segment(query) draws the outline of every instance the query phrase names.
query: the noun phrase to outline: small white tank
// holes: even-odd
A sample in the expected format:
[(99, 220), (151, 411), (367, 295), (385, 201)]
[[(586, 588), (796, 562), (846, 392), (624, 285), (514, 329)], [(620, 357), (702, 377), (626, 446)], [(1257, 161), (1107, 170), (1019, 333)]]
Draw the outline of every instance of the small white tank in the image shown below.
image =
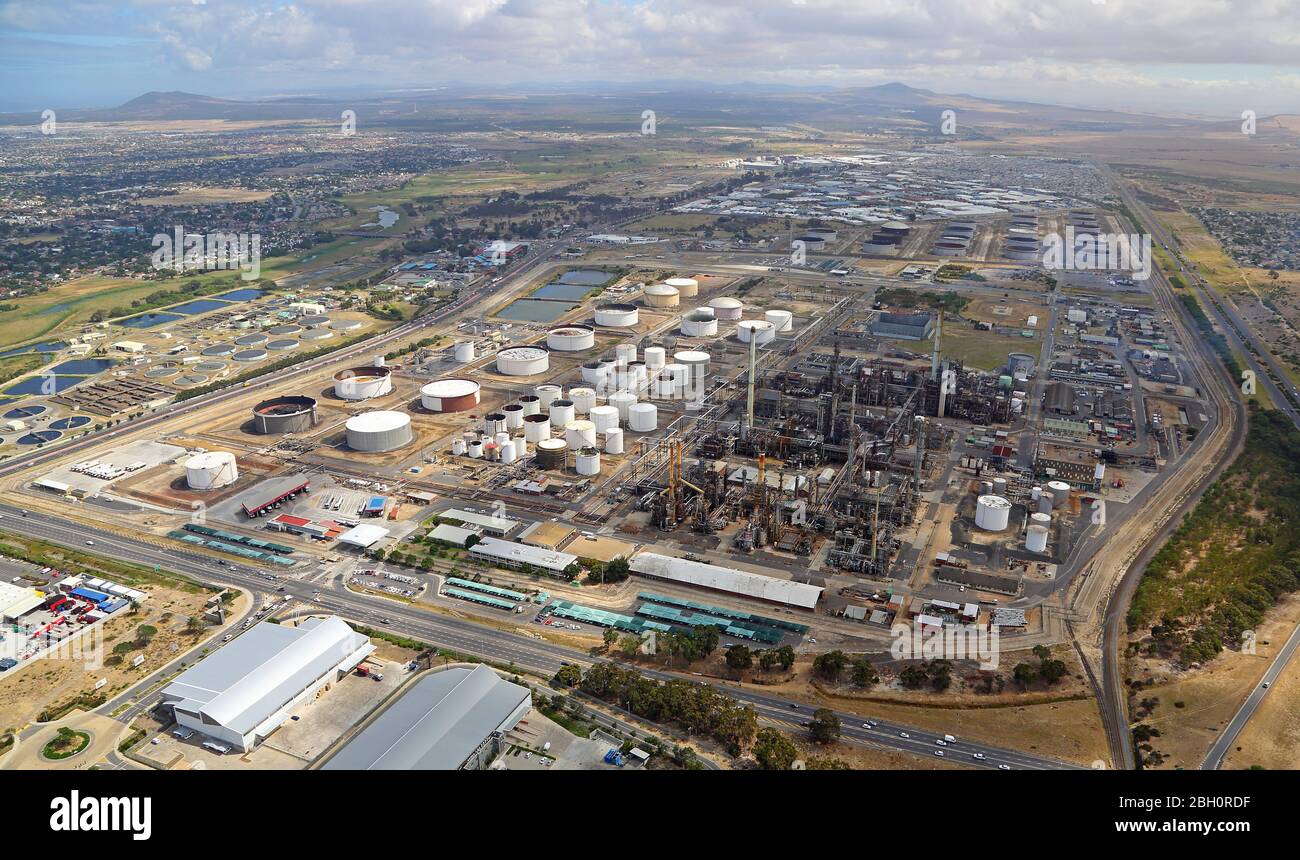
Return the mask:
[(623, 429), (615, 427), (605, 430), (605, 452), (613, 455), (622, 454), (624, 450)]
[(576, 456), (576, 469), (579, 475), (586, 476), (592, 476), (600, 473), (600, 451), (593, 446), (585, 446), (578, 450)]
[(593, 421), (583, 420), (576, 420), (568, 423), (565, 427), (565, 440), (568, 447), (576, 449), (584, 447), (594, 447), (596, 443), (596, 429)]
[(554, 400), (563, 398), (563, 389), (559, 386), (551, 384), (544, 384), (536, 387), (535, 392), (541, 409), (545, 410), (549, 409), (550, 405)]
[(989, 531), (1002, 531), (1008, 527), (1011, 504), (1005, 498), (994, 495), (982, 495), (977, 501), (977, 507), (975, 520), (977, 527)]
[(1030, 515), (1030, 524), (1035, 525), (1050, 526), (1051, 520), (1050, 513), (1035, 512)]
[(633, 343), (621, 343), (616, 346), (616, 361), (618, 365), (625, 366), (631, 362), (637, 360), (637, 346)]
[(1004, 478), (996, 477), (993, 480), (993, 490), (994, 494), (1005, 498), (1007, 494), (1008, 481)]
[(1040, 525), (1031, 525), (1027, 531), (1025, 545), (1027, 551), (1035, 553), (1045, 553), (1047, 549), (1049, 530), (1047, 527)]
[(564, 427), (575, 419), (576, 405), (572, 400), (564, 399), (560, 399), (552, 402), (550, 406), (549, 414), (550, 422), (554, 427)]
[(645, 364), (651, 370), (657, 370), (662, 368), (666, 362), (666, 351), (663, 347), (657, 346), (652, 346), (645, 349)]
[(596, 432), (602, 432), (608, 429), (619, 425), (619, 409), (613, 405), (595, 406), (589, 413), (590, 420), (594, 425)]
[(551, 432), (551, 425), (549, 415), (539, 414), (525, 417), (524, 425), (525, 441), (535, 443), (550, 438)]
[(465, 440), (461, 438), (455, 438), (452, 443), (452, 454), (456, 456), (461, 456), (466, 453), (467, 447)]
[(1055, 480), (1048, 482), (1047, 487), (1051, 494), (1053, 499), (1053, 506), (1058, 508), (1064, 505), (1069, 501), (1070, 495), (1070, 485), (1065, 482)]
[(621, 391), (613, 394), (607, 398), (607, 405), (611, 406), (616, 408), (619, 421), (625, 423), (629, 420), (629, 408), (637, 402), (637, 396), (627, 391)]
[(472, 458), (479, 459), (483, 457), (484, 453), (484, 443), (480, 440), (477, 439), (469, 443), (468, 448), (468, 455)]
[(541, 410), (540, 399), (535, 395), (525, 395), (520, 397), (519, 403), (523, 408), (523, 414), (525, 418), (531, 415), (538, 414)]
[(657, 408), (653, 403), (639, 402), (629, 407), (629, 426), (631, 430), (638, 432), (654, 432), (657, 428)]
[(476, 360), (476, 353), (475, 344), (470, 341), (464, 341), (456, 344), (454, 348), (454, 360), (461, 363), (467, 363)]
[(597, 395), (594, 389), (586, 387), (579, 387), (571, 390), (569, 395), (575, 412), (578, 414), (588, 414), (596, 404)]
[(500, 460), (503, 465), (513, 464), (516, 460), (516, 449), (513, 441), (508, 441), (500, 447)]
[(775, 309), (766, 311), (764, 317), (766, 321), (774, 325), (776, 332), (781, 333), (791, 332), (793, 329), (793, 315), (790, 311)]
[(522, 404), (515, 403), (506, 405), (502, 410), (506, 420), (506, 429), (511, 431), (521, 429), (523, 425), (524, 412), (524, 408)]
[(495, 444), (498, 448), (510, 440), (511, 437), (509, 433), (505, 431), (501, 431), (496, 434), (493, 440)]

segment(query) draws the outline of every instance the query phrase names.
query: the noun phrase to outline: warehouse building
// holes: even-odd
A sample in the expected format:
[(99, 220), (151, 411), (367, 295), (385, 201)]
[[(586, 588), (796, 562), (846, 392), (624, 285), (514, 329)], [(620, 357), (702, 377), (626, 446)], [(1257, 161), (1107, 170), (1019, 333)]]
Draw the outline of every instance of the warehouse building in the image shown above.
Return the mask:
[(872, 333), (875, 337), (922, 341), (931, 339), (934, 333), (935, 319), (933, 315), (924, 313), (914, 314), (905, 314), (882, 312), (872, 325)]
[(572, 564), (578, 561), (578, 556), (543, 548), (524, 545), (489, 537), (483, 539), (470, 548), (471, 554), (489, 561), (498, 567), (520, 569), (527, 565), (555, 575), (561, 574)]
[(804, 609), (813, 609), (823, 594), (822, 587), (737, 570), (701, 562), (690, 561), (642, 551), (631, 560), (630, 567), (633, 572), (643, 576), (732, 594), (738, 596)]
[(454, 524), (458, 523), (462, 525), (479, 529), (487, 534), (499, 537), (505, 537), (520, 525), (519, 521), (502, 516), (477, 513), (461, 509), (450, 509), (439, 513), (437, 517), (440, 521)]
[(0, 582), (0, 621), (9, 622), (15, 621), (21, 616), (41, 605), (45, 599), (43, 594), (31, 588), (21, 586), (7, 582)]
[(332, 616), (327, 618), (311, 618), (294, 627), (262, 622), (182, 673), (163, 690), (163, 705), (172, 707), (177, 723), (241, 751), (251, 750), (288, 719), (293, 708), (317, 695), (324, 687), (339, 680), (375, 650), (368, 638), (356, 632), (340, 619)]
[(453, 667), (425, 675), (323, 765), (322, 770), (476, 770), (485, 769), (500, 752), (502, 738), (531, 711), (531, 690), (503, 679), (484, 664), (472, 668)]

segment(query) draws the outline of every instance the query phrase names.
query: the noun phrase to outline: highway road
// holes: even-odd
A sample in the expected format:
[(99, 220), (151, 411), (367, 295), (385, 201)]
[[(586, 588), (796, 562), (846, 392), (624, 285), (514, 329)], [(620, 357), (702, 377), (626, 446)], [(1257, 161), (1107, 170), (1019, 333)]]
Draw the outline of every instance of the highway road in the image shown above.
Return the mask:
[[(201, 582), (289, 596), (295, 600), (357, 622), (421, 640), (436, 646), (549, 677), (566, 662), (585, 666), (595, 662), (587, 652), (482, 625), (464, 619), (430, 613), (401, 602), (350, 592), (339, 581), (316, 597), (320, 585), (256, 572), (240, 565), (216, 566), (211, 558), (180, 549), (164, 548), (129, 537), (33, 510), (23, 517), (21, 508), (0, 501), (0, 529), (88, 552), (166, 570)], [(864, 728), (865, 718), (837, 710), (846, 742), (935, 758), (934, 750), (944, 750), (944, 758), (986, 769), (1086, 769), (1079, 765), (962, 739), (956, 747), (944, 748), (935, 744), (942, 734), (885, 721)], [(798, 726), (811, 717), (813, 706), (707, 678), (686, 678), (713, 685), (741, 703), (754, 707), (761, 720), (786, 727)], [(661, 680), (686, 677), (637, 667), (644, 674)]]
[(1265, 672), (1261, 680), (1246, 698), (1237, 712), (1212, 745), (1200, 767), (1204, 770), (1215, 770), (1222, 766), (1224, 757), (1232, 748), (1240, 732), (1248, 722), (1282, 673), (1300, 645), (1300, 626), (1297, 626)]

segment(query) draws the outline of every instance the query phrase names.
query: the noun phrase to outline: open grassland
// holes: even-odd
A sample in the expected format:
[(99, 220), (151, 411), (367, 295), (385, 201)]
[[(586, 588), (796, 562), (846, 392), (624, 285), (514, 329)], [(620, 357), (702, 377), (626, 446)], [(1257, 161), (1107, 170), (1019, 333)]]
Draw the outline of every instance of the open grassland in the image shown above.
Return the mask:
[[(981, 331), (969, 328), (951, 328), (945, 326), (941, 340), (941, 356), (948, 359), (961, 360), (967, 367), (994, 372), (1006, 366), (1008, 355), (1013, 352), (1023, 352), (1038, 356), (1041, 351), (1041, 339), (1007, 336), (987, 331)], [(888, 340), (887, 342), (906, 350), (928, 355), (933, 348), (933, 341)]]

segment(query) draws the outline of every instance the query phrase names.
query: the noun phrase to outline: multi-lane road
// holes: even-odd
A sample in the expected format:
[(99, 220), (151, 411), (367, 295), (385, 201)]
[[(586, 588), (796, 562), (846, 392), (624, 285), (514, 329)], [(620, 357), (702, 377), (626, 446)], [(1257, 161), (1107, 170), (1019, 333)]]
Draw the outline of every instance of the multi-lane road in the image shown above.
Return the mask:
[[(0, 528), (53, 543), (177, 573), (202, 582), (286, 595), (301, 603), (373, 627), (382, 627), (444, 648), (547, 677), (566, 663), (590, 665), (594, 658), (586, 652), (458, 618), (427, 612), (405, 603), (351, 592), (337, 579), (332, 587), (320, 592), (318, 583), (300, 582), (286, 575), (270, 584), (265, 575), (239, 566), (217, 566), (211, 558), (187, 551), (156, 546), (127, 536), (33, 510), (24, 515), (20, 507), (0, 502)], [(844, 739), (852, 743), (935, 758), (934, 751), (943, 750), (945, 760), (987, 769), (1084, 769), (1078, 765), (959, 738), (957, 746), (941, 747), (935, 743), (943, 734), (880, 720), (873, 727), (860, 715), (839, 711)], [(810, 718), (814, 706), (707, 678), (690, 678), (716, 686), (737, 701), (754, 708), (761, 720), (783, 726), (799, 726)], [(679, 675), (637, 668), (645, 675), (663, 680)], [(94, 547), (85, 547), (86, 539), (94, 542)]]

